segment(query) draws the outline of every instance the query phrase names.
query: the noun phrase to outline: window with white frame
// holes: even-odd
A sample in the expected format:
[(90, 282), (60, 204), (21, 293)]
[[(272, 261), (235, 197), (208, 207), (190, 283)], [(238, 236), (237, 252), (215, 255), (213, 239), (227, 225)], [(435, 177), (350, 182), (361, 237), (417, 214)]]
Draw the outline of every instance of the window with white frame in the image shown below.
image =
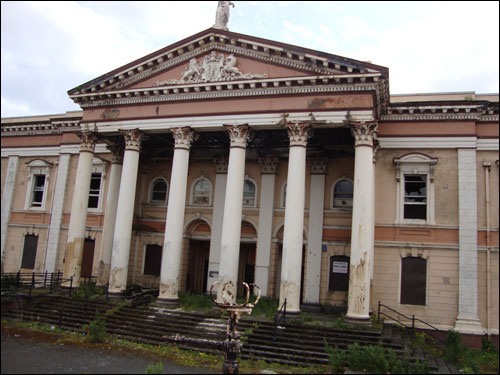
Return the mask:
[(150, 201), (153, 203), (165, 203), (167, 199), (168, 188), (166, 180), (162, 178), (157, 178), (159, 179), (154, 180), (151, 186), (151, 192)]
[(88, 208), (98, 209), (99, 205), (100, 196), (101, 188), (101, 177), (102, 179), (101, 173), (92, 173), (91, 176), (91, 181), (89, 193)]
[(250, 180), (246, 179), (244, 183), (243, 200), (243, 206), (246, 207), (255, 207), (256, 199), (256, 187), (254, 183)]
[(88, 212), (100, 212), (102, 209), (102, 198), (104, 189), (105, 173), (105, 162), (101, 159), (97, 157), (93, 157), (93, 164), (91, 172), (91, 177), (89, 194), (88, 205)]
[(397, 168), (396, 175), (397, 184), (396, 223), (435, 224), (434, 203), (434, 167), (438, 159), (419, 153), (412, 153), (393, 160)]
[(203, 177), (194, 182), (192, 190), (192, 205), (210, 205), (211, 189), (211, 183), (207, 178)]
[(29, 172), (25, 205), (25, 210), (44, 210), (45, 208), (47, 198), (50, 172), (52, 165), (53, 164), (40, 159), (35, 159), (28, 163), (27, 163)]
[(333, 200), (332, 200), (334, 208), (340, 208), (344, 207), (351, 208), (353, 200), (353, 186), (352, 182), (345, 178), (342, 178), (335, 183), (333, 187)]

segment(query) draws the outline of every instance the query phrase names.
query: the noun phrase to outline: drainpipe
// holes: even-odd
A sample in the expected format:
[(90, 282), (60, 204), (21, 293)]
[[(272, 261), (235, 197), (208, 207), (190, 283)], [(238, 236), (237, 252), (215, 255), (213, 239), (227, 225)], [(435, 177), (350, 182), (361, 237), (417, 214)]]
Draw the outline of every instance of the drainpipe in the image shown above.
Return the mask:
[(491, 332), (490, 328), (491, 316), (491, 254), (490, 248), (491, 244), (490, 233), (490, 198), (489, 179), (489, 175), (491, 166), (491, 162), (487, 161), (483, 161), (483, 167), (485, 171), (485, 186), (486, 230), (486, 276), (487, 280), (486, 291), (487, 325), (487, 331), (488, 339), (491, 339)]

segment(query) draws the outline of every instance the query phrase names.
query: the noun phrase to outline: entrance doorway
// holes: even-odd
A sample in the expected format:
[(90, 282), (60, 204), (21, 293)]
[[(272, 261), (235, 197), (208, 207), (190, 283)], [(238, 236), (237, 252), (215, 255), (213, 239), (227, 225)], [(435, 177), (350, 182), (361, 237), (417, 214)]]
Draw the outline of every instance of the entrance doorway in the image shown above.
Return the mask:
[(81, 267), (81, 272), (80, 274), (82, 278), (88, 278), (92, 277), (92, 272), (94, 256), (95, 240), (87, 238), (84, 241), (83, 253)]
[[(255, 281), (255, 270), (256, 248), (256, 243), (240, 243), (239, 265), (238, 272), (238, 295), (243, 295), (244, 289), (241, 283), (245, 282), (248, 284), (253, 284)], [(253, 294), (253, 287), (250, 287), (250, 293)]]
[(207, 283), (209, 260), (210, 241), (194, 240), (190, 240), (188, 264), (188, 269), (186, 283), (186, 290), (192, 293), (205, 293), (207, 289)]

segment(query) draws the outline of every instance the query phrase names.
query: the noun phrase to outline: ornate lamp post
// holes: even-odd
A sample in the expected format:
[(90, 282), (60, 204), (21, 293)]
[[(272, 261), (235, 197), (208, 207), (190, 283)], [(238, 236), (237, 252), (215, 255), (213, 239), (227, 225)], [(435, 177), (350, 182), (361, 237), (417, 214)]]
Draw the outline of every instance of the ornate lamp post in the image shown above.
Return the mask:
[(233, 303), (233, 299), (230, 291), (235, 290), (234, 285), (231, 281), (225, 282), (222, 287), (222, 291), (220, 295), (222, 296), (222, 302), (219, 302), (213, 297), (212, 290), (215, 285), (220, 283), (223, 281), (217, 281), (211, 285), (210, 292), (213, 301), (221, 310), (228, 311), (229, 313), (226, 337), (223, 347), (225, 352), (225, 360), (223, 366), (223, 374), (238, 374), (238, 357), (240, 353), (242, 344), (240, 340), (240, 335), (237, 330), (238, 321), (243, 313), (251, 314), (253, 308), (259, 301), (261, 293), (260, 289), (257, 285), (252, 284), (257, 290), (257, 297), (254, 303), (249, 303), (250, 292), (250, 288), (248, 284), (244, 282), (242, 283), (245, 289), (245, 303), (241, 304)]

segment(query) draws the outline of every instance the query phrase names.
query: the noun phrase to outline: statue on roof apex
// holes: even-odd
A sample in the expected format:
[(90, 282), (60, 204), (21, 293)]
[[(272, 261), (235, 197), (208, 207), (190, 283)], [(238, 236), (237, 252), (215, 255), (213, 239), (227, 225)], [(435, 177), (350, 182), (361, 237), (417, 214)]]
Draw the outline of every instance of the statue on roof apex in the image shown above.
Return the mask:
[(216, 18), (215, 23), (213, 26), (213, 28), (228, 30), (227, 24), (228, 24), (230, 12), (230, 6), (234, 7), (234, 3), (230, 1), (219, 1), (216, 13)]

